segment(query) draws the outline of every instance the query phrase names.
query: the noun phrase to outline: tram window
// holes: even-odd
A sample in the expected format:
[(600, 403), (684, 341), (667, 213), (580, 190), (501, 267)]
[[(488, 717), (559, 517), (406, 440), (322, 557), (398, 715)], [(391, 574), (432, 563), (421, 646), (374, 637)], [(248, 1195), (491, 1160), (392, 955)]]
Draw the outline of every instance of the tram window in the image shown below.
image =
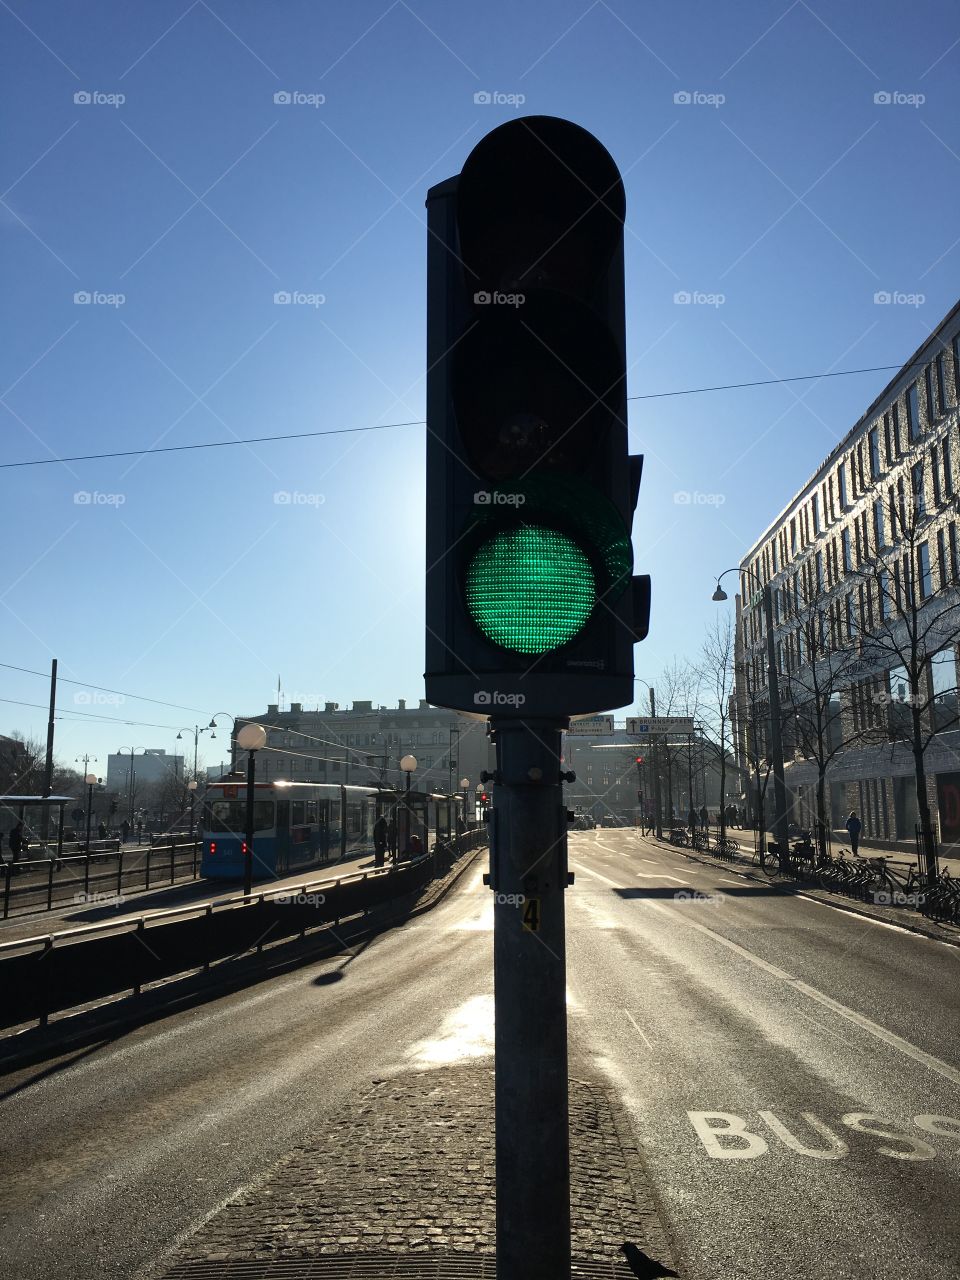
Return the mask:
[(311, 799), (305, 802), (306, 808), (306, 822), (311, 825), (318, 823), (318, 801), (315, 799)]
[(306, 809), (305, 802), (300, 800), (294, 800), (291, 804), (291, 825), (296, 827), (304, 825), (306, 820), (305, 811)]
[[(246, 831), (246, 800), (220, 800), (212, 802), (209, 806), (206, 827), (206, 832), (231, 832), (241, 834)], [(274, 824), (274, 802), (270, 800), (255, 800), (253, 807), (254, 831), (263, 831), (272, 828)]]

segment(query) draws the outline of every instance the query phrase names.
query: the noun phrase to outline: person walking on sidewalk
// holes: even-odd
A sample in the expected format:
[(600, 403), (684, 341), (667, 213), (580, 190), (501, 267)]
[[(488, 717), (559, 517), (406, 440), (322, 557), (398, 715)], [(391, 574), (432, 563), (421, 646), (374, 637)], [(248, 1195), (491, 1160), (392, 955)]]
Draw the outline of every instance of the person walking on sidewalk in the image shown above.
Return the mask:
[(857, 857), (862, 827), (862, 824), (855, 811), (851, 811), (845, 824), (850, 838), (853, 855)]

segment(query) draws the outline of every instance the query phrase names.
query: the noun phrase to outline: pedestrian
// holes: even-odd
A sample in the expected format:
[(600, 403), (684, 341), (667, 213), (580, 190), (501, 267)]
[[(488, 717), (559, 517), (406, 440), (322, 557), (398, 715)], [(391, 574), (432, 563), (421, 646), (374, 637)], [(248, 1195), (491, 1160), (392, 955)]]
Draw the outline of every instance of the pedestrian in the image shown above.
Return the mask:
[(385, 816), (382, 812), (374, 823), (373, 834), (375, 865), (381, 868), (384, 864), (389, 840), (389, 827)]
[(26, 851), (27, 842), (24, 825), (22, 820), (16, 823), (9, 835), (9, 841), (12, 858), (12, 863), (15, 865), (20, 859), (22, 853)]
[(411, 836), (407, 852), (407, 856), (412, 859), (420, 856), (423, 852), (423, 848), (421, 840), (419, 836), (415, 834)]
[(862, 827), (862, 823), (855, 811), (851, 811), (845, 824), (850, 838), (853, 855), (857, 857)]
[(143, 826), (142, 820), (138, 819), (136, 825), (137, 840), (138, 846), (141, 842)]
[(100, 821), (98, 827), (98, 839), (103, 840), (107, 838), (107, 829), (103, 821)]
[(687, 818), (688, 826), (692, 831), (696, 826), (697, 819), (696, 812), (691, 805)]
[(121, 825), (121, 831), (122, 843), (128, 843), (130, 838), (131, 828), (129, 821), (125, 819)]
[(388, 846), (392, 860), (396, 861), (398, 844), (398, 826), (397, 822), (396, 811), (392, 810), (388, 822)]
[(709, 815), (706, 807), (704, 804), (700, 810), (700, 821), (702, 826), (707, 827), (709, 820)]

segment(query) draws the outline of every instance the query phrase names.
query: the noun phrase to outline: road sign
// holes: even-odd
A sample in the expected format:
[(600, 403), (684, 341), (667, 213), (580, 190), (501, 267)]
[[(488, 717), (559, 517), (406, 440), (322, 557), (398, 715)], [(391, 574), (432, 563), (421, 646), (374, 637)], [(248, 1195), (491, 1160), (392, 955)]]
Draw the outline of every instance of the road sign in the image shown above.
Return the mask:
[(648, 737), (652, 735), (675, 735), (692, 734), (694, 730), (694, 721), (692, 717), (666, 717), (626, 718), (626, 731), (628, 735), (634, 735), (640, 737)]
[(614, 731), (614, 718), (611, 714), (573, 718), (568, 731), (568, 736), (592, 736), (612, 735)]

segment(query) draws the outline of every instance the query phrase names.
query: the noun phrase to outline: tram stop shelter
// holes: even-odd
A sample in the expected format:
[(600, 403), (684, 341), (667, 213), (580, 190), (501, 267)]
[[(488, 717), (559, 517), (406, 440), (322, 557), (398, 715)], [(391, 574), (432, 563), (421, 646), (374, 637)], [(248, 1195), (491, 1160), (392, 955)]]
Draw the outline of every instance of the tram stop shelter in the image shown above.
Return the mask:
[[(75, 803), (75, 797), (55, 795), (44, 796), (30, 795), (21, 796), (9, 794), (0, 796), (0, 828), (5, 836), (14, 823), (10, 819), (11, 813), (16, 815), (15, 821), (22, 821), (27, 827), (30, 835), (35, 835), (25, 814), (28, 809), (38, 809), (42, 825), (43, 812), (57, 807), (57, 847), (56, 856), (58, 860), (62, 855), (65, 805)], [(41, 855), (49, 856), (47, 844), (42, 844)]]

